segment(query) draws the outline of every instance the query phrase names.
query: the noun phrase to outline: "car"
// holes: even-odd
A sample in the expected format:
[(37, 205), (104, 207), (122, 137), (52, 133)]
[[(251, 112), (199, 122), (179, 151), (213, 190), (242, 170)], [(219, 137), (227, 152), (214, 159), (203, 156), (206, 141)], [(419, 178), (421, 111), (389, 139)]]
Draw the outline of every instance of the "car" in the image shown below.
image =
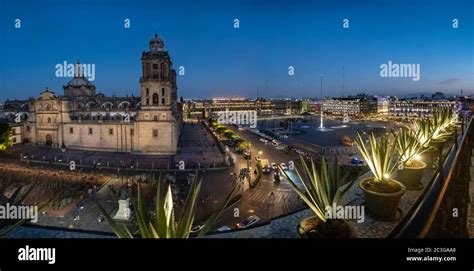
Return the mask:
[(287, 165), (283, 162), (281, 163), (280, 164), (280, 165), (283, 170), (287, 170), (288, 169)]
[(205, 226), (205, 224), (203, 223), (198, 225), (197, 225), (192, 228), (191, 228), (190, 232), (192, 233), (196, 233), (202, 230)]
[(263, 173), (269, 173), (271, 171), (271, 167), (269, 162), (268, 159), (260, 159), (260, 161), (262, 168)]
[(271, 167), (273, 170), (277, 170), (278, 168), (277, 164), (275, 163), (271, 163)]
[(29, 154), (27, 153), (25, 153), (22, 158), (24, 159), (28, 159), (29, 158)]
[(227, 226), (223, 226), (215, 230), (218, 232), (223, 232), (231, 230), (233, 228), (231, 228)]
[(237, 227), (243, 229), (243, 228), (247, 228), (259, 222), (260, 220), (260, 218), (258, 216), (254, 215), (248, 217), (242, 221), (238, 223), (237, 222)]
[(259, 140), (264, 143), (267, 143), (268, 141), (268, 140), (264, 138), (260, 138)]
[(363, 166), (364, 162), (363, 160), (357, 157), (355, 157), (351, 159), (350, 164), (352, 165), (359, 166)]
[(278, 150), (283, 150), (286, 148), (284, 146), (280, 145), (275, 148)]

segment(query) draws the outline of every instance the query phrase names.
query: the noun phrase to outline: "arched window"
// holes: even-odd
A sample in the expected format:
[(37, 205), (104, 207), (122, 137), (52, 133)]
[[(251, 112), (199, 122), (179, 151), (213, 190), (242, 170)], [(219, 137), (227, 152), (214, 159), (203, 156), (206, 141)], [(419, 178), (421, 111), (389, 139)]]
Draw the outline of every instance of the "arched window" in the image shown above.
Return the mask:
[(162, 105), (166, 104), (165, 103), (165, 98), (162, 98)]
[(147, 97), (149, 94), (149, 89), (147, 87), (146, 92)]
[(153, 105), (158, 105), (159, 101), (158, 98), (158, 94), (154, 93), (156, 94), (153, 94)]
[(165, 94), (165, 88), (162, 88), (162, 96), (166, 95)]

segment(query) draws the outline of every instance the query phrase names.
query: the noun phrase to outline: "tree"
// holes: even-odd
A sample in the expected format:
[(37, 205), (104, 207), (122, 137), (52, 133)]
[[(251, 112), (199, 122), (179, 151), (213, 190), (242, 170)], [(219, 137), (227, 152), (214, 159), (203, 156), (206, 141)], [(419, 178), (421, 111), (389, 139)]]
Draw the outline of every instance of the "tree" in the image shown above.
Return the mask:
[(0, 150), (5, 150), (11, 146), (13, 142), (12, 141), (11, 137), (12, 133), (12, 130), (7, 123), (1, 123), (0, 126)]
[(250, 148), (250, 142), (245, 140), (239, 140), (241, 141), (237, 142), (237, 146), (242, 150), (246, 150)]

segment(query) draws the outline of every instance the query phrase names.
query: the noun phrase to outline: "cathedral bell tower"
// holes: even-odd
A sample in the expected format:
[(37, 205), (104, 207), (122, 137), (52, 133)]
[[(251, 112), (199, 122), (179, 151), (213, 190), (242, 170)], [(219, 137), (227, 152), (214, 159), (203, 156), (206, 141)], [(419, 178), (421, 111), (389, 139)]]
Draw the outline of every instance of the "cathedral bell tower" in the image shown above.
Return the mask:
[(139, 135), (139, 142), (140, 148), (143, 152), (162, 153), (176, 153), (177, 145), (181, 124), (181, 110), (178, 104), (177, 97), (176, 72), (173, 68), (170, 56), (164, 48), (164, 43), (156, 33), (149, 43), (149, 50), (142, 53), (142, 74), (140, 79), (141, 97), (141, 107), (137, 122)]

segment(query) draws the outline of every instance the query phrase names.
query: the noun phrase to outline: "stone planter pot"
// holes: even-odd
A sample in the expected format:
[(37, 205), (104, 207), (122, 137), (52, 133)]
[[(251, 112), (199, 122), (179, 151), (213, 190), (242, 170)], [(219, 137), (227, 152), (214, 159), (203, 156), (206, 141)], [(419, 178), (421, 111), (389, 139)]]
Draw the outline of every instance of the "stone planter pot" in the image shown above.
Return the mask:
[(418, 190), (422, 188), (421, 180), (423, 172), (423, 171), (427, 166), (428, 165), (424, 162), (420, 161), (415, 162), (420, 164), (417, 166), (406, 166), (406, 164), (402, 170), (398, 170), (396, 175), (396, 179), (405, 186), (407, 190)]
[(435, 139), (434, 139), (428, 144), (431, 146), (436, 148), (442, 152), (442, 151), (444, 148), (446, 141), (446, 139), (439, 140)]
[(377, 218), (384, 220), (394, 221), (398, 219), (397, 215), (398, 211), (398, 207), (400, 200), (402, 196), (406, 191), (406, 187), (401, 183), (393, 179), (388, 182), (396, 188), (397, 186), (399, 187), (398, 191), (387, 193), (383, 193), (374, 191), (365, 187), (371, 183), (374, 184), (373, 177), (363, 179), (358, 183), (361, 190), (363, 191), (365, 199), (365, 205), (370, 213)]
[(449, 137), (446, 140), (445, 146), (448, 145), (454, 144), (454, 139), (455, 141), (454, 135), (455, 137), (455, 132), (456, 128), (454, 126), (450, 126), (452, 127), (447, 128), (447, 132), (449, 133)]
[(435, 164), (436, 159), (438, 155), (438, 149), (435, 147), (429, 146), (421, 155), (421, 160), (427, 164), (427, 168), (433, 168), (433, 167)]
[(325, 224), (318, 216), (311, 216), (305, 218), (301, 220), (297, 227), (297, 230), (301, 238), (313, 238), (318, 239), (331, 238), (338, 239), (355, 238), (356, 236), (354, 230), (345, 220), (339, 219), (329, 219)]

